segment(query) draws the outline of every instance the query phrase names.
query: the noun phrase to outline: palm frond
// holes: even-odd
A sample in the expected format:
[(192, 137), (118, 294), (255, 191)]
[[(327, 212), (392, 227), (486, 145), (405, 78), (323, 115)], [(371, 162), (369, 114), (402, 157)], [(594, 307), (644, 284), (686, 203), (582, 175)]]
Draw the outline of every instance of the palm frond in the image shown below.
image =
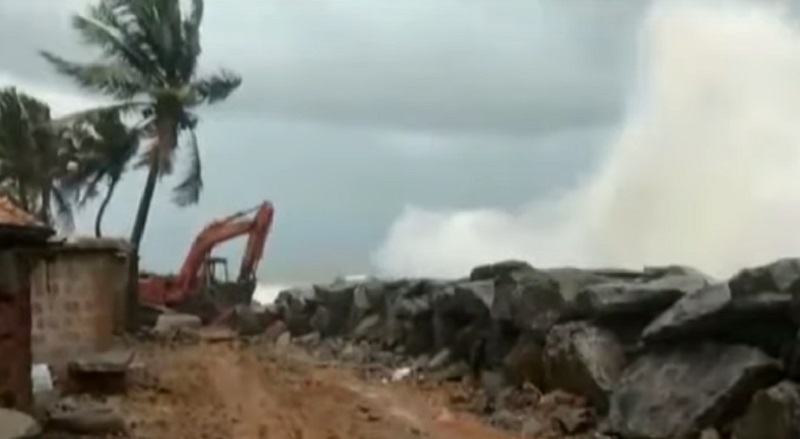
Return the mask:
[(125, 115), (132, 112), (140, 111), (144, 111), (152, 104), (144, 101), (129, 101), (121, 103), (98, 107), (71, 113), (52, 120), (51, 125), (55, 127), (59, 126), (63, 127), (85, 122), (90, 124), (99, 118), (111, 113)]
[(86, 89), (94, 91), (98, 91), (121, 100), (129, 100), (148, 91), (148, 85), (142, 77), (119, 65), (94, 63), (84, 64), (71, 62), (45, 51), (39, 53), (55, 67), (56, 71), (75, 80), (77, 84)]
[(242, 77), (233, 72), (227, 70), (223, 70), (217, 74), (195, 80), (192, 84), (192, 88), (199, 98), (199, 101), (211, 104), (224, 100), (240, 86), (242, 82)]
[(141, 76), (158, 82), (165, 79), (152, 48), (146, 44), (145, 37), (128, 2), (123, 0), (100, 0), (98, 4), (88, 8), (86, 15), (77, 15), (73, 17), (72, 26), (79, 33), (86, 44), (97, 48), (101, 50), (106, 60), (114, 60), (127, 66), (136, 71)]
[(203, 0), (193, 0), (191, 10), (187, 15), (182, 24), (183, 30), (183, 37), (184, 43), (181, 52), (181, 59), (178, 67), (180, 76), (183, 83), (189, 83), (195, 74), (199, 58), (202, 51), (200, 40), (200, 27), (202, 23), (204, 12), (204, 4)]
[(189, 151), (188, 166), (187, 172), (182, 180), (173, 190), (173, 201), (178, 205), (183, 207), (197, 203), (203, 188), (202, 167), (199, 148), (195, 131), (190, 129), (186, 131), (189, 137), (188, 142)]

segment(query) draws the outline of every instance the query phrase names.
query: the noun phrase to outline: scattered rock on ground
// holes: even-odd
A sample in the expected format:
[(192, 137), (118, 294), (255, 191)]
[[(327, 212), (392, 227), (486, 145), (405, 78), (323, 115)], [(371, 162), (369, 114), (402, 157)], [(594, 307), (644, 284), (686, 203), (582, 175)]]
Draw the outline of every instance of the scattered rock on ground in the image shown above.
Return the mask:
[(69, 364), (69, 371), (83, 373), (123, 373), (127, 371), (134, 358), (134, 352), (131, 350), (113, 350), (106, 352), (83, 356), (73, 359)]
[(169, 313), (165, 313), (159, 315), (151, 332), (157, 336), (169, 336), (176, 332), (183, 330), (195, 330), (200, 328), (202, 324), (200, 317), (188, 314)]

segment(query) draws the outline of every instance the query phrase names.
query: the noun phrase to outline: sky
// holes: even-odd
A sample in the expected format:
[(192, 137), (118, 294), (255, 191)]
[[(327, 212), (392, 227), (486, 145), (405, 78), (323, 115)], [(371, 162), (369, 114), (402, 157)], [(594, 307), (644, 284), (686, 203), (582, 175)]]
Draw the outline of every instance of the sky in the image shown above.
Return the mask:
[[(540, 222), (556, 210), (543, 211), (541, 204), (599, 181), (623, 143), (653, 141), (645, 136), (631, 140), (631, 129), (658, 132), (630, 115), (643, 98), (635, 86), (641, 83), (643, 54), (654, 52), (664, 71), (673, 73), (680, 64), (667, 56), (711, 42), (704, 31), (683, 39), (673, 30), (685, 25), (738, 34), (744, 29), (767, 35), (777, 26), (772, 16), (734, 24), (752, 12), (738, 10), (726, 16), (689, 14), (696, 6), (664, 0), (656, 4), (683, 4), (671, 15), (654, 13), (654, 2), (639, 0), (513, 0), (259, 0), (206, 0), (201, 70), (208, 71), (224, 66), (243, 75), (243, 85), (228, 101), (202, 110), (198, 132), (204, 166), (205, 188), (199, 206), (178, 209), (168, 201), (173, 180), (163, 180), (155, 200), (142, 249), (144, 267), (165, 271), (177, 268), (197, 231), (208, 221), (269, 199), (276, 205), (277, 217), (261, 269), (261, 278), (278, 283), (327, 279), (342, 274), (378, 271), (396, 273), (463, 272), (471, 264), (512, 256), (535, 256), (552, 263), (573, 262), (628, 264), (659, 262), (666, 257), (702, 263), (712, 257), (694, 258), (689, 239), (682, 248), (656, 244), (593, 251), (558, 240), (560, 252), (601, 255), (593, 258), (550, 258), (533, 249), (556, 232), (551, 228), (497, 234), (497, 227), (530, 219), (532, 205)], [(74, 59), (93, 59), (69, 26), (69, 18), (92, 0), (0, 0), (0, 85), (12, 85), (47, 100), (57, 112), (68, 112), (103, 102), (60, 77), (36, 54), (43, 48)], [(108, 234), (128, 235), (144, 178), (139, 172), (128, 174), (110, 207), (105, 227)], [(610, 238), (643, 222), (608, 225), (598, 233)], [(79, 216), (79, 231), (90, 232), (95, 205)], [(668, 90), (685, 88), (690, 81), (661, 83), (651, 75), (649, 84)], [(674, 125), (692, 143), (700, 140), (686, 125)], [(757, 55), (732, 51), (745, 66)], [(675, 42), (656, 45), (663, 36), (675, 36)], [(655, 15), (663, 18), (661, 26), (646, 23)], [(615, 216), (630, 211), (630, 206), (616, 206)], [(659, 235), (650, 221), (645, 236)], [(235, 256), (235, 246), (222, 252)], [(651, 117), (664, 118), (660, 109)], [(501, 245), (490, 248), (495, 237)]]

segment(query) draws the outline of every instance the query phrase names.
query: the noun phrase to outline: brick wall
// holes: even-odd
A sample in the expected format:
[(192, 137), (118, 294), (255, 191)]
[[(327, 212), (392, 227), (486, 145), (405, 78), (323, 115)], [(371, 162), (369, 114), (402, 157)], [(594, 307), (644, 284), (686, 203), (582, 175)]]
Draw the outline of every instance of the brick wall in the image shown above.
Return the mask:
[(77, 355), (102, 351), (112, 347), (114, 334), (121, 331), (124, 326), (124, 298), (127, 276), (126, 259), (128, 255), (117, 246), (67, 244), (49, 250), (36, 260), (31, 275), (32, 343), (33, 361), (56, 365), (62, 365)]
[(28, 265), (16, 252), (8, 250), (0, 251), (0, 407), (13, 408), (20, 410), (27, 410), (31, 408), (31, 321), (28, 278)]

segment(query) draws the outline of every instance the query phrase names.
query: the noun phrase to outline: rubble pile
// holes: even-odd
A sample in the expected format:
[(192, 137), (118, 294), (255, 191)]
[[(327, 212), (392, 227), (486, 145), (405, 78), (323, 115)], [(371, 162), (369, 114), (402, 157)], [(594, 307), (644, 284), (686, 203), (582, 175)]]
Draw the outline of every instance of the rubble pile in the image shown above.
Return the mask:
[[(473, 379), (482, 383), (487, 403), (481, 408), (493, 423), (532, 437), (597, 435), (630, 439), (669, 439), (701, 436), (743, 439), (796, 439), (800, 433), (800, 390), (797, 383), (800, 315), (800, 259), (785, 259), (760, 267), (746, 269), (724, 282), (690, 268), (681, 266), (651, 267), (639, 271), (621, 270), (538, 269), (517, 260), (476, 267), (467, 278), (454, 280), (419, 279), (343, 281), (282, 291), (261, 322), (271, 322), (264, 335), (274, 341), (290, 338), (335, 358), (360, 363), (378, 363), (395, 368), (398, 375), (416, 374), (443, 380)], [(525, 400), (536, 409), (518, 407), (513, 401)]]

